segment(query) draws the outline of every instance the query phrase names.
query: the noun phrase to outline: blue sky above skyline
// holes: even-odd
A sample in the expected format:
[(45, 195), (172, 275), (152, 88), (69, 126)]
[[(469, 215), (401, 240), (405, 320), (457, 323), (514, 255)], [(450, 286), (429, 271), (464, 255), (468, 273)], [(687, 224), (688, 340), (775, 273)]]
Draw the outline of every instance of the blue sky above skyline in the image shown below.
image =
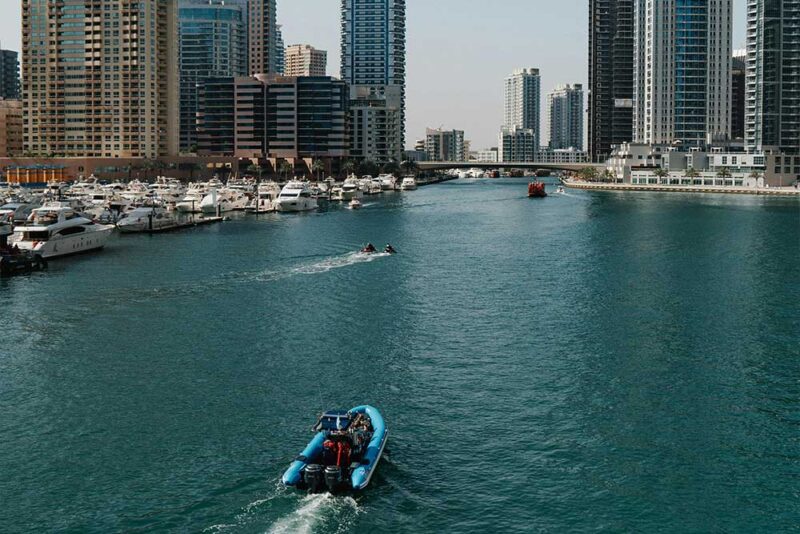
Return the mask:
[[(514, 68), (535, 67), (541, 70), (543, 96), (559, 83), (587, 83), (587, 52), (588, 0), (495, 0), (407, 0), (408, 33), (407, 54), (407, 145), (424, 136), (425, 127), (463, 128), (474, 149), (496, 146), (497, 133), (502, 123), (503, 80)], [(328, 51), (328, 73), (339, 76), (339, 0), (278, 0), (278, 18), (283, 27), (286, 44), (306, 43)], [(5, 49), (20, 49), (20, 0), (1, 0), (5, 6), (0, 24), (0, 41)], [(734, 0), (734, 48), (744, 47), (745, 0)]]

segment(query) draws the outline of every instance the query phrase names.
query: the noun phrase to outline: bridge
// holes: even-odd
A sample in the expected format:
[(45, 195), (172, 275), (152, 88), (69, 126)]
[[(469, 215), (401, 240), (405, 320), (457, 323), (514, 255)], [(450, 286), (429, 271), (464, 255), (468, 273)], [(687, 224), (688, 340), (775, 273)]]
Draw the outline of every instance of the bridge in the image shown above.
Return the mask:
[(606, 164), (584, 163), (520, 162), (482, 162), (472, 161), (462, 162), (426, 161), (424, 162), (416, 162), (418, 169), (422, 171), (431, 171), (451, 169), (468, 169), (475, 168), (484, 170), (505, 169), (521, 169), (563, 171), (577, 172), (588, 167), (596, 168), (600, 173), (606, 168)]

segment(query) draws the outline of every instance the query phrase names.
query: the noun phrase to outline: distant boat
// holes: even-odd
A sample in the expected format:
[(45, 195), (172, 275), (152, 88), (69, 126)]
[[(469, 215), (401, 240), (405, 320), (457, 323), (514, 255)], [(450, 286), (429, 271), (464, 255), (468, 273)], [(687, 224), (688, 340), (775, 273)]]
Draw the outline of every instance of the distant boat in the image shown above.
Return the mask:
[(403, 191), (412, 191), (417, 189), (417, 182), (413, 176), (406, 176), (401, 183), (400, 189)]
[(546, 192), (545, 185), (544, 183), (537, 180), (529, 183), (528, 190), (528, 198), (544, 198), (548, 196)]

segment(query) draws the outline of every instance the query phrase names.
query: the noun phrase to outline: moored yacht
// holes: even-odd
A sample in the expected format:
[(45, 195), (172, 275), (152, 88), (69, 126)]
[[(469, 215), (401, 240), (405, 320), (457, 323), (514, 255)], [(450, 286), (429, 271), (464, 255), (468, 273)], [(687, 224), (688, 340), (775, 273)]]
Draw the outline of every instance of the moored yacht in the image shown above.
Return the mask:
[(394, 191), (396, 187), (396, 179), (394, 175), (390, 174), (382, 174), (376, 179), (380, 181), (381, 189), (384, 191)]
[(100, 249), (105, 245), (113, 230), (113, 226), (97, 224), (82, 216), (73, 209), (68, 207), (42, 207), (34, 210), (28, 223), (15, 228), (11, 243), (23, 250), (27, 250), (38, 256), (47, 259)]
[(208, 215), (218, 213), (224, 213), (237, 210), (243, 210), (247, 207), (249, 200), (246, 194), (241, 190), (224, 187), (220, 189), (212, 189), (202, 200), (200, 204), (200, 209), (203, 213)]
[(277, 211), (282, 212), (295, 212), (316, 210), (318, 206), (316, 198), (312, 198), (310, 187), (308, 183), (294, 180), (287, 183), (282, 190), (277, 200)]
[(406, 176), (401, 183), (401, 191), (411, 191), (417, 189), (417, 182), (413, 176)]
[(276, 211), (277, 207), (277, 199), (280, 194), (281, 190), (280, 186), (274, 181), (267, 181), (259, 184), (257, 190), (256, 195), (252, 201), (247, 207), (247, 211), (258, 213), (266, 213)]
[(349, 176), (344, 182), (342, 186), (342, 200), (347, 201), (354, 199), (359, 199), (363, 197), (363, 193), (360, 187), (360, 183), (358, 179), (354, 176)]
[(117, 228), (123, 233), (152, 232), (162, 231), (172, 229), (178, 227), (178, 220), (174, 213), (160, 206), (154, 206), (152, 207), (141, 207), (134, 209), (117, 222)]

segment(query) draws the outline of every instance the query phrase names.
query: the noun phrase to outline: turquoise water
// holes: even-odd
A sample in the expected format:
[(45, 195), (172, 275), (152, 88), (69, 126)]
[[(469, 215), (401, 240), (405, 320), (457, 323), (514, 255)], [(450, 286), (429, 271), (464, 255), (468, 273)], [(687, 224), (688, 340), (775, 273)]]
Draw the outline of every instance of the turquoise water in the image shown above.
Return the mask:
[[(337, 208), (311, 215), (248, 217), (172, 235), (117, 237), (102, 253), (52, 262), (49, 272), (0, 281), (2, 343), (0, 365), (0, 532), (359, 532), (776, 531), (796, 529), (800, 521), (800, 210), (797, 200), (674, 194), (570, 192), (543, 200), (527, 200), (524, 180), (453, 182), (367, 200), (360, 212)], [(390, 428), (389, 450), (368, 491), (357, 497), (306, 496), (279, 488), (279, 475), (310, 438), (309, 428), (319, 410), (366, 403), (380, 407)], [(363, 258), (351, 253), (368, 240), (379, 246), (388, 241), (400, 250), (399, 256)]]

